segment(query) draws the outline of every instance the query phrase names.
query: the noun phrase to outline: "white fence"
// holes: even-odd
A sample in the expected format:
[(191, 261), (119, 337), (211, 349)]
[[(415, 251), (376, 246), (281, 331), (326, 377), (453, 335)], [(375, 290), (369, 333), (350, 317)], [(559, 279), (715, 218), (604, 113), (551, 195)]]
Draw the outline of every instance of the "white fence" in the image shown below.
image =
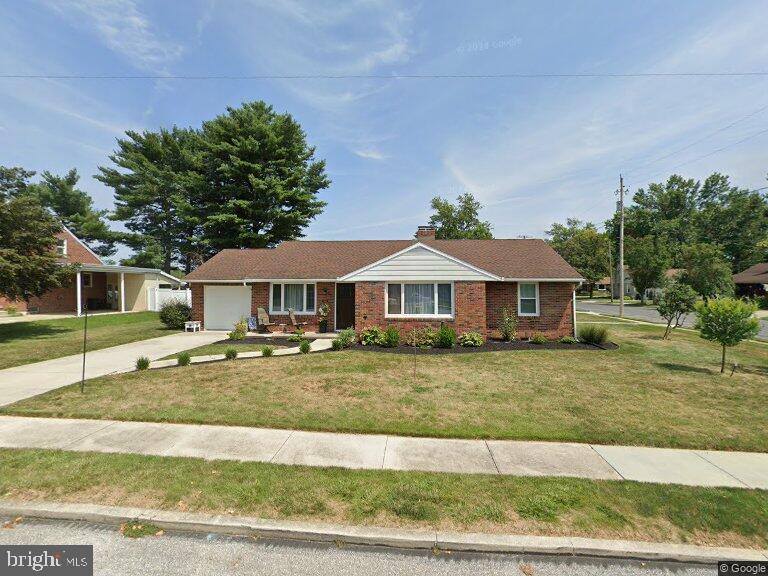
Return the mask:
[(147, 288), (147, 295), (148, 310), (155, 311), (159, 311), (162, 306), (167, 303), (173, 301), (179, 301), (191, 306), (191, 289), (152, 288)]

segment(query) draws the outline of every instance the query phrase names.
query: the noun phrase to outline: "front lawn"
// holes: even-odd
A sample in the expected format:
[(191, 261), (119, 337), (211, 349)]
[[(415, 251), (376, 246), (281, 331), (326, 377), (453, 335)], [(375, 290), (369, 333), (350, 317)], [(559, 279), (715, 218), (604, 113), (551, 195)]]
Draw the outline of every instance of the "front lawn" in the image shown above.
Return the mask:
[(337, 469), (135, 455), (79, 453), (46, 450), (4, 450), (0, 450), (0, 496), (16, 500), (47, 500), (205, 512), (353, 524), (515, 534), (564, 535), (760, 548), (768, 546), (768, 492), (758, 490), (701, 488), (616, 481), (596, 481), (563, 478), (495, 476)]
[(77, 385), (60, 389), (5, 407), (0, 412), (21, 415), (202, 423), (280, 428), (465, 438), (527, 439), (768, 452), (768, 346), (745, 342), (729, 353), (740, 364), (733, 377), (719, 375), (719, 348), (688, 331), (675, 331), (672, 341), (661, 341), (662, 327), (610, 320), (607, 326), (619, 350), (546, 350), (444, 355), (374, 353), (353, 351), (254, 359), (108, 376), (88, 381), (82, 395)]
[[(84, 318), (63, 318), (52, 320), (45, 320), (0, 324), (0, 369), (76, 354), (82, 352)], [(173, 333), (160, 323), (157, 312), (138, 312), (122, 314), (96, 314), (88, 317), (88, 350), (95, 350), (165, 335)]]

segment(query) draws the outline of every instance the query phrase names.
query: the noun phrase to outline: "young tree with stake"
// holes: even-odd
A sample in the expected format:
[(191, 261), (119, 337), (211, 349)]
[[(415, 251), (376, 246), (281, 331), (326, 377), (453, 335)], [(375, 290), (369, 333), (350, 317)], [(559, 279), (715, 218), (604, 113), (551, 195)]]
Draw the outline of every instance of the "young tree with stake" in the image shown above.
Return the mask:
[(758, 307), (745, 301), (731, 298), (719, 298), (697, 303), (696, 307), (697, 319), (696, 328), (700, 330), (700, 336), (705, 339), (720, 343), (722, 347), (721, 374), (725, 371), (726, 353), (727, 347), (735, 346), (743, 340), (755, 337), (759, 331), (759, 320), (753, 316)]
[(673, 329), (680, 325), (682, 318), (689, 313), (694, 310), (697, 299), (697, 293), (688, 285), (673, 281), (665, 289), (661, 297), (657, 308), (660, 315), (667, 321), (666, 328), (663, 339), (667, 340)]

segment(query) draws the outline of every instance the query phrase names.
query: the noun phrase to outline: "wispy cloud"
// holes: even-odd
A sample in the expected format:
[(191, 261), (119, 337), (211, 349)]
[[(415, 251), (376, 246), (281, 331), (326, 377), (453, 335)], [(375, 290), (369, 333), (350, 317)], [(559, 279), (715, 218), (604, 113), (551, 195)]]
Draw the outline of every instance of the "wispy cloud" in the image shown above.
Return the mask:
[(139, 8), (134, 0), (46, 0), (47, 5), (76, 24), (91, 28), (106, 46), (126, 59), (131, 65), (140, 70), (157, 73), (166, 73), (168, 65), (180, 57), (183, 51), (181, 44), (169, 39), (161, 38), (148, 18)]
[(380, 151), (375, 149), (353, 149), (354, 154), (362, 158), (367, 159), (380, 161), (385, 159), (388, 157)]

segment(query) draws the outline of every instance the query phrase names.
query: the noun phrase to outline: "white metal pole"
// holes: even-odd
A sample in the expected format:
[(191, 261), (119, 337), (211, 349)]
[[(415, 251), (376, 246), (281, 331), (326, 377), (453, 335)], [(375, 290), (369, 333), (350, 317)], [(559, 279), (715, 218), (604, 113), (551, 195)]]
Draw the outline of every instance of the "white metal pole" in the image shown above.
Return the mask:
[(120, 274), (120, 311), (125, 313), (125, 283), (124, 274), (122, 271)]
[(77, 317), (81, 316), (82, 312), (82, 287), (81, 272), (77, 270), (76, 275), (76, 285)]

